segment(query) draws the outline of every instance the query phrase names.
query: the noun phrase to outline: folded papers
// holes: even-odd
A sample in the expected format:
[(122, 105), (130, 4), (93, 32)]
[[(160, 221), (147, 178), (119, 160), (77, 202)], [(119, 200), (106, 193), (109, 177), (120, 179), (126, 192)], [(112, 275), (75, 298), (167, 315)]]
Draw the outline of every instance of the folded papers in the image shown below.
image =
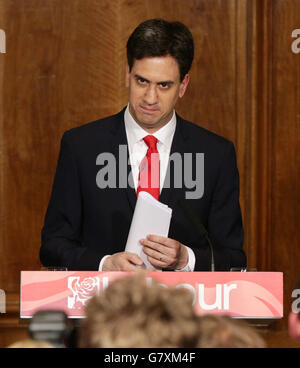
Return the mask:
[(136, 204), (126, 245), (125, 251), (138, 254), (143, 261), (147, 269), (155, 269), (147, 259), (147, 255), (143, 251), (143, 247), (139, 241), (151, 234), (163, 236), (167, 237), (169, 232), (170, 223), (172, 214), (172, 209), (157, 200), (147, 192), (143, 191), (139, 193), (139, 195)]

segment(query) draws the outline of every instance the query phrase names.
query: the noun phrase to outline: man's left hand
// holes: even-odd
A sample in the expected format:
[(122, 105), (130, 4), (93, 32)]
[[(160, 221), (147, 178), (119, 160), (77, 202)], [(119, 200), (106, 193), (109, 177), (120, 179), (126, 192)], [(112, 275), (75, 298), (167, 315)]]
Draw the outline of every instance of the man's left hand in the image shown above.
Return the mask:
[(174, 270), (179, 270), (183, 268), (187, 265), (188, 261), (188, 252), (185, 246), (179, 242), (173, 239), (160, 236), (156, 235), (148, 235), (146, 239), (141, 239), (140, 242), (143, 246), (143, 250), (147, 257), (149, 261), (154, 267), (159, 268)]

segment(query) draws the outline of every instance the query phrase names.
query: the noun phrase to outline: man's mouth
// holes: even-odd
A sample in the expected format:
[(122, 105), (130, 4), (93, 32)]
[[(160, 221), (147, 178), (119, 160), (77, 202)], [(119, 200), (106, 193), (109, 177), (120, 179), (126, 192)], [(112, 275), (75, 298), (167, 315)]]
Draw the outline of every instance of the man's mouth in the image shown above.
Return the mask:
[(144, 113), (149, 114), (154, 114), (160, 110), (157, 108), (152, 108), (144, 106), (140, 106), (141, 109)]

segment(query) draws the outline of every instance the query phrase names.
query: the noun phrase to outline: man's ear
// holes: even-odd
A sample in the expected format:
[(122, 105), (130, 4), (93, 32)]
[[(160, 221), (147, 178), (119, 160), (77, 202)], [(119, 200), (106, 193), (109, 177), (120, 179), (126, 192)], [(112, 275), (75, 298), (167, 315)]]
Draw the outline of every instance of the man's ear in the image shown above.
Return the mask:
[(190, 78), (189, 74), (186, 74), (183, 80), (180, 85), (179, 94), (179, 98), (182, 98), (184, 95), (190, 80)]
[(125, 79), (125, 84), (127, 88), (129, 87), (129, 83), (130, 75), (129, 66), (130, 65), (126, 64)]

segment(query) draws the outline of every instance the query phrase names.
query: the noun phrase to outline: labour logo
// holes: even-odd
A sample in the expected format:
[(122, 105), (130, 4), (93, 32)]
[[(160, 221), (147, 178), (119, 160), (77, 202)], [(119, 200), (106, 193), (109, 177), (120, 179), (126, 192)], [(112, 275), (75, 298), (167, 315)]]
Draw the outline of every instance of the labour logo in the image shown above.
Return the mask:
[(73, 292), (73, 296), (68, 297), (68, 309), (84, 309), (87, 302), (94, 295), (99, 293), (100, 289), (100, 281), (98, 277), (88, 277), (81, 280), (79, 276), (77, 277), (68, 277), (68, 288)]

